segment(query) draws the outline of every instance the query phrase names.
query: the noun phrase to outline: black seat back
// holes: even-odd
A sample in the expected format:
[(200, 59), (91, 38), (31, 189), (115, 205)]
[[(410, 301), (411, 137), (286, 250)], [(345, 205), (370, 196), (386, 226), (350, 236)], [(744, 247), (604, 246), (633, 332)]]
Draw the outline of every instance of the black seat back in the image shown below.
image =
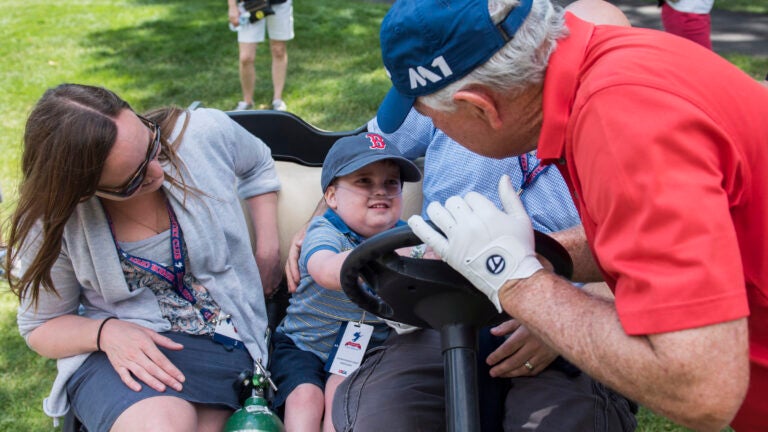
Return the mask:
[(367, 125), (363, 125), (355, 130), (336, 132), (323, 131), (306, 122), (294, 114), (287, 112), (263, 110), (264, 111), (238, 111), (226, 112), (230, 117), (256, 136), (260, 137), (271, 149), (274, 160), (295, 162), (308, 166), (321, 166), (328, 151), (335, 141), (342, 137), (366, 131)]

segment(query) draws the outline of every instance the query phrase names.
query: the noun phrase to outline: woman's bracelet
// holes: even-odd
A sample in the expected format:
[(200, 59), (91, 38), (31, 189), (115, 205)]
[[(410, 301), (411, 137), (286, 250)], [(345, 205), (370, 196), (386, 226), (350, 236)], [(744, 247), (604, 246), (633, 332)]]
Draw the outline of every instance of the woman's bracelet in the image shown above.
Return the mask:
[(96, 343), (97, 347), (97, 352), (102, 352), (101, 345), (100, 347), (100, 342), (102, 331), (105, 325), (108, 321), (113, 319), (117, 319), (117, 317), (111, 316), (113, 317), (108, 317), (103, 320), (99, 326), (97, 333)]

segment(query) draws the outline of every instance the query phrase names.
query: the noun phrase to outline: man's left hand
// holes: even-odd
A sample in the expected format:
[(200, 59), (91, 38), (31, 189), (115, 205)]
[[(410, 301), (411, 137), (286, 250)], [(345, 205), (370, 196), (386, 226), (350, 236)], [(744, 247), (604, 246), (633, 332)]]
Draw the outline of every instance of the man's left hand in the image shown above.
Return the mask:
[(427, 213), (435, 224), (443, 231), (445, 235), (432, 228), (419, 216), (413, 216), (407, 221), (415, 234), (428, 245), (452, 267), (462, 274), (475, 286), (488, 296), (498, 310), (502, 311), (497, 291), (509, 280), (527, 278), (543, 267), (536, 258), (533, 232), (530, 220), (517, 194), (512, 187), (509, 177), (505, 175), (499, 181), (499, 194), (505, 211), (500, 210), (489, 200), (476, 192), (470, 192), (463, 198), (455, 196), (448, 199), (444, 206), (432, 201), (427, 209)]

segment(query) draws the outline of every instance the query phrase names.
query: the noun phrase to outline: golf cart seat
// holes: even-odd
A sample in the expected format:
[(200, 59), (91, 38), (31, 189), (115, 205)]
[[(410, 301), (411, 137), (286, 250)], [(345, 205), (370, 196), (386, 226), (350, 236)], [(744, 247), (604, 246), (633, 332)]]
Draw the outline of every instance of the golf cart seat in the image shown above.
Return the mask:
[[(270, 147), (282, 188), (278, 194), (278, 223), (281, 258), (281, 265), (284, 266), (293, 235), (308, 222), (322, 196), (320, 182), (321, 168), (325, 156), (335, 141), (342, 137), (364, 132), (366, 125), (350, 131), (332, 132), (321, 130), (309, 124), (294, 114), (287, 112), (263, 110), (259, 111), (235, 111), (227, 113), (230, 117), (263, 141)], [(403, 190), (403, 220), (411, 215), (420, 213), (422, 204), (422, 183), (405, 183)], [(253, 231), (250, 225), (251, 219), (247, 218), (253, 241)], [(244, 207), (246, 214), (248, 210)]]

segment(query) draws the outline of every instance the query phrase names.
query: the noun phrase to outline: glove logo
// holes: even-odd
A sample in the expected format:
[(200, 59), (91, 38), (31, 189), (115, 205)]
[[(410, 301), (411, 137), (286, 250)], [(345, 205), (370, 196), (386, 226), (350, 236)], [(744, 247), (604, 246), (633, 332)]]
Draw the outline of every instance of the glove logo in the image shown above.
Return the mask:
[(504, 270), (505, 266), (505, 261), (503, 257), (499, 255), (495, 254), (489, 257), (486, 261), (486, 267), (489, 272), (495, 275), (500, 274)]

